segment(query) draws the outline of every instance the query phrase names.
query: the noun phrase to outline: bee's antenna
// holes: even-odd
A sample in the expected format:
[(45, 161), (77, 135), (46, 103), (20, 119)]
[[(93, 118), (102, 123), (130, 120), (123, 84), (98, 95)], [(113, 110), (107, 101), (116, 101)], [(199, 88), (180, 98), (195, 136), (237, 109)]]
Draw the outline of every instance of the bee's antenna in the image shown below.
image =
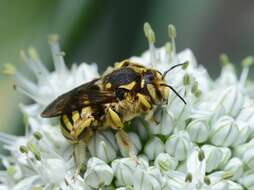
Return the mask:
[(164, 79), (168, 72), (180, 66), (187, 67), (188, 65), (188, 61), (180, 64), (178, 64), (173, 66), (167, 70), (163, 73), (162, 79)]
[(185, 105), (187, 104), (183, 97), (171, 86), (166, 84), (161, 84), (161, 86), (165, 86), (169, 88), (182, 100)]

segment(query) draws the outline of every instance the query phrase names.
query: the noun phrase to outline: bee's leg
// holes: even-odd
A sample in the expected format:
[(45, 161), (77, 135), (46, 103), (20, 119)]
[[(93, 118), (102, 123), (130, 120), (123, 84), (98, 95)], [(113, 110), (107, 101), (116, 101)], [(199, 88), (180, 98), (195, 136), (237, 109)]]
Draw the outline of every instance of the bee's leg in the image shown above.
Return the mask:
[(147, 100), (146, 96), (140, 93), (137, 93), (138, 100), (143, 107), (144, 107), (144, 111), (147, 111), (151, 109), (152, 107), (151, 103)]
[(132, 143), (129, 141), (128, 134), (122, 129), (118, 129), (118, 130), (115, 136), (116, 136), (116, 138), (117, 142), (122, 149), (125, 153), (126, 154), (128, 154), (130, 158), (134, 159), (138, 165), (138, 159)]
[(79, 139), (80, 141), (76, 144), (74, 146), (74, 151), (73, 156), (74, 154), (74, 159), (76, 167), (76, 169), (74, 177), (76, 179), (79, 174), (80, 174), (80, 170), (82, 169), (82, 166), (86, 159), (86, 157), (87, 145), (89, 141), (93, 134), (93, 129), (92, 131), (91, 126), (87, 127), (88, 128), (84, 128), (81, 133), (80, 132)]
[(107, 122), (112, 128), (117, 129), (122, 129), (124, 125), (123, 126), (123, 122), (122, 122), (120, 117), (119, 117), (118, 113), (114, 111), (111, 107), (107, 107), (109, 108), (106, 108), (106, 118)]
[(76, 144), (74, 144), (74, 149), (73, 154), (74, 160), (76, 167), (75, 173), (73, 177), (74, 180), (77, 179), (77, 178), (80, 173), (80, 171), (82, 167), (83, 162), (85, 161), (86, 155), (86, 147), (87, 147), (85, 143), (81, 142), (80, 142)]

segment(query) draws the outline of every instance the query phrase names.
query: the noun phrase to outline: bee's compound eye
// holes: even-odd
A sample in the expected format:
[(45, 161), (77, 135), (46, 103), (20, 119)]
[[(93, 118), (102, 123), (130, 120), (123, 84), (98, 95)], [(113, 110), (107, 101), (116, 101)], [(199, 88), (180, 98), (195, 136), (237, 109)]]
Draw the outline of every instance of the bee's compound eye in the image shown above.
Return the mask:
[(116, 89), (116, 92), (115, 93), (118, 99), (122, 100), (124, 97), (124, 93), (125, 95), (126, 90), (121, 88)]
[(151, 83), (154, 79), (154, 74), (151, 72), (146, 72), (144, 76), (145, 82), (147, 83)]

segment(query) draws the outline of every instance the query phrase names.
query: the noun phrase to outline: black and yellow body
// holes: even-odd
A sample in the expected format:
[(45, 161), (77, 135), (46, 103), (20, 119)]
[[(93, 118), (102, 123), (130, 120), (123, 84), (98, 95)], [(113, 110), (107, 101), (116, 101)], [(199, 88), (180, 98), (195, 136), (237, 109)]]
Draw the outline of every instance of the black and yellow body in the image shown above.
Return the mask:
[(169, 94), (169, 87), (164, 80), (164, 76), (158, 71), (126, 60), (116, 64), (113, 68), (106, 72), (99, 78), (84, 84), (60, 96), (49, 105), (41, 114), (42, 117), (53, 117), (60, 116), (61, 126), (62, 132), (68, 141), (74, 144), (76, 143), (83, 142), (87, 143), (95, 130), (99, 130), (108, 127), (118, 130), (122, 129), (126, 121), (128, 121), (142, 113), (149, 112), (156, 106), (164, 103), (167, 101)]

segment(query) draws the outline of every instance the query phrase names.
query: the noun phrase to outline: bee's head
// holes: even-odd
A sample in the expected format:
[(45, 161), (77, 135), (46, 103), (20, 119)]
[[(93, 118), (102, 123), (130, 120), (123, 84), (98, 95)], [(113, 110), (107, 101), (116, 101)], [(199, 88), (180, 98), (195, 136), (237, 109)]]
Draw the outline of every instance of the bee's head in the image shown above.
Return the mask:
[(169, 89), (170, 89), (186, 104), (185, 100), (181, 97), (179, 93), (171, 86), (166, 83), (165, 78), (165, 77), (168, 72), (167, 70), (164, 74), (162, 74), (156, 70), (148, 69), (144, 74), (143, 85), (141, 82), (141, 85), (145, 86), (149, 95), (153, 100), (156, 103), (162, 103), (167, 101), (169, 96)]
[(145, 86), (149, 95), (153, 100), (153, 102), (159, 103), (163, 102), (167, 100), (169, 95), (169, 89), (166, 85), (166, 83), (163, 78), (163, 76), (159, 71), (150, 69), (144, 73), (144, 77), (143, 81), (141, 85)]

